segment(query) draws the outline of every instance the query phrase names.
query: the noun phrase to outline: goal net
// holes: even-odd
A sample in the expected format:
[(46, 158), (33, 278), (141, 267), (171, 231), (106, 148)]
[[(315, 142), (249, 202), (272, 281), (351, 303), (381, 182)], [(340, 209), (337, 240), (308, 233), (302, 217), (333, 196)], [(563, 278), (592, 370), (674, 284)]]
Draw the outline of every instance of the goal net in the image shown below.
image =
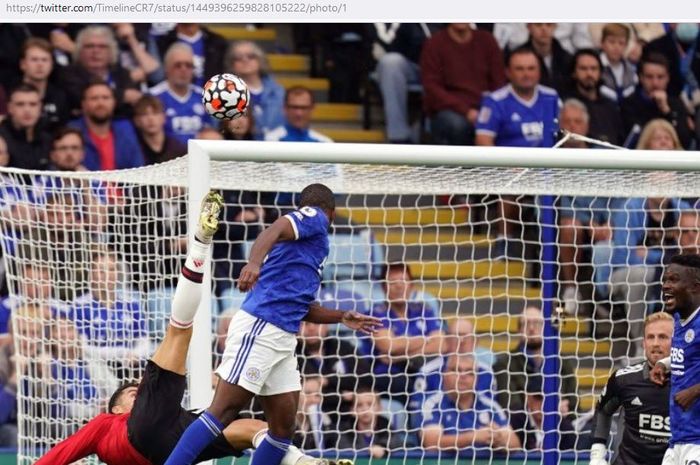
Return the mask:
[[(382, 148), (385, 158), (361, 145), (324, 145), (321, 161), (301, 161), (313, 148), (306, 144), (281, 144), (283, 153), (270, 155), (279, 145), (226, 144), (211, 146), (212, 159), (190, 163), (189, 157), (136, 170), (102, 173), (28, 172), (0, 169), (0, 234), (8, 294), (1, 307), (11, 316), (1, 353), (10, 367), (5, 383), (16, 383), (20, 465), (33, 463), (42, 453), (106, 408), (106, 400), (121, 382), (139, 379), (145, 362), (163, 336), (175, 284), (187, 249), (191, 204), (210, 187), (224, 192), (226, 214), (212, 252), (211, 301), (200, 306), (200, 320), (212, 326), (191, 345), (199, 350), (194, 364), (210, 373), (222, 354), (228, 322), (246, 297), (235, 289), (235, 280), (259, 231), (295, 206), (300, 189), (313, 182), (325, 182), (337, 195), (337, 217), (330, 233), (330, 250), (318, 299), (327, 307), (373, 313), (385, 319), (385, 328), (375, 337), (354, 334), (342, 327), (304, 326), (299, 336), (300, 369), (304, 380), (295, 443), (311, 453), (326, 457), (392, 456), (407, 464), (437, 457), (453, 464), (458, 453), (466, 460), (541, 457), (544, 462), (572, 457), (590, 447), (590, 411), (611, 370), (640, 358), (643, 317), (660, 308), (658, 280), (663, 263), (675, 252), (697, 250), (698, 219), (694, 202), (700, 195), (700, 181), (692, 171), (653, 171), (613, 150), (584, 151), (406, 147)], [(211, 382), (200, 376), (189, 385), (204, 400), (211, 394)], [(693, 167), (670, 152), (661, 152), (670, 167)], [(631, 169), (589, 169), (581, 166), (602, 167), (612, 159)], [(458, 434), (490, 427), (495, 431), (466, 438)], [(651, 167), (659, 167), (655, 155), (643, 152)], [(551, 168), (537, 157), (553, 154)], [(200, 178), (190, 167), (206, 164)]]

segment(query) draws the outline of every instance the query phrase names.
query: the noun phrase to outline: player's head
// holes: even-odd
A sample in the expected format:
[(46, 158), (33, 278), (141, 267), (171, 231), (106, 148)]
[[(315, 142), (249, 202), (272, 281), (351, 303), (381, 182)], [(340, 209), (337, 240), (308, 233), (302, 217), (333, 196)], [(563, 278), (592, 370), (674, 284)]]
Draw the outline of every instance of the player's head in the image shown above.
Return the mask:
[(670, 313), (679, 313), (687, 316), (700, 306), (700, 255), (696, 254), (683, 254), (672, 257), (662, 276), (662, 294), (665, 310)]
[(319, 183), (307, 185), (302, 191), (300, 198), (300, 208), (307, 206), (321, 208), (326, 214), (332, 224), (335, 217), (335, 198), (333, 192), (326, 186)]
[(644, 336), (643, 345), (645, 356), (650, 365), (654, 366), (656, 362), (670, 355), (671, 346), (674, 322), (672, 316), (665, 312), (657, 312), (650, 315), (645, 319), (644, 328)]
[(111, 396), (108, 403), (108, 413), (115, 414), (123, 414), (131, 412), (135, 400), (138, 387), (138, 383), (134, 382), (127, 382), (118, 388)]

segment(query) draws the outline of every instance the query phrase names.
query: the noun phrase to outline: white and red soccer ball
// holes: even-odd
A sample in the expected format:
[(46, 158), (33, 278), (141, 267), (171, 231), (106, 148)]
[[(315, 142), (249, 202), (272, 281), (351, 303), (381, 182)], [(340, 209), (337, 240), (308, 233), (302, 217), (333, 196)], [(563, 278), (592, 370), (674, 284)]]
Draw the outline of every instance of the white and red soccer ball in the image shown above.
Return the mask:
[(204, 106), (209, 114), (214, 117), (221, 120), (229, 120), (238, 118), (244, 115), (251, 99), (248, 87), (244, 81), (239, 77), (233, 74), (227, 73), (214, 75), (205, 83), (203, 91), (202, 100)]

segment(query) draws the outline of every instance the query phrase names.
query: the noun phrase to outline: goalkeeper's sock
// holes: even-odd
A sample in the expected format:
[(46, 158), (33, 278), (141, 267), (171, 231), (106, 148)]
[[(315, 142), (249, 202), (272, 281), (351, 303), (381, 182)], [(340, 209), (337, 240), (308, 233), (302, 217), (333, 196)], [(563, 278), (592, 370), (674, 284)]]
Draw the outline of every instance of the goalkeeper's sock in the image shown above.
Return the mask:
[(196, 458), (206, 446), (213, 442), (222, 431), (224, 426), (211, 414), (207, 410), (201, 414), (199, 418), (190, 425), (183, 434), (168, 458), (164, 465), (189, 465), (193, 463)]
[[(280, 463), (280, 465), (296, 465), (300, 459), (305, 458), (312, 458), (304, 455), (295, 445), (291, 444), (288, 449), (287, 452)], [(254, 448), (257, 449), (263, 441), (267, 433), (268, 429), (262, 429), (255, 435), (252, 441)]]
[(254, 453), (250, 465), (280, 465), (281, 461), (288, 451), (291, 441), (290, 439), (277, 438), (273, 436), (268, 432), (264, 439), (261, 441), (259, 446)]
[(201, 300), (202, 290), (202, 283), (206, 260), (211, 245), (196, 241), (194, 241), (182, 269), (180, 278), (178, 281), (174, 297), (172, 303), (170, 324), (178, 328), (185, 329), (191, 327), (199, 304)]

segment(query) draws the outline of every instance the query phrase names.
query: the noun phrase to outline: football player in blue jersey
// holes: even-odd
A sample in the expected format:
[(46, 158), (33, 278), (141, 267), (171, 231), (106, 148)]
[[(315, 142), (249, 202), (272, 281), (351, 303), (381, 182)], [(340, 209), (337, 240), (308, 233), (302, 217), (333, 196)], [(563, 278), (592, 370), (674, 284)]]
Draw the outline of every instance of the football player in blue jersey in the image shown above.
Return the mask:
[(696, 401), (700, 396), (700, 307), (700, 254), (683, 254), (672, 257), (662, 276), (662, 291), (665, 310), (674, 315), (675, 324), (670, 357), (658, 362), (652, 373), (652, 380), (662, 384), (669, 371), (671, 376), (670, 415), (671, 439), (663, 460), (663, 465), (700, 465), (700, 403)]
[(253, 455), (251, 465), (279, 465), (289, 446), (295, 430), (296, 416), (301, 385), (295, 351), (297, 343), (296, 336), (302, 320), (322, 324), (343, 323), (351, 329), (372, 333), (381, 323), (379, 319), (352, 311), (342, 312), (323, 308), (314, 301), (320, 286), (323, 267), (329, 252), (328, 232), (335, 215), (335, 200), (332, 191), (323, 184), (311, 184), (301, 192), (299, 209), (281, 217), (259, 235), (252, 247), (248, 264), (242, 269), (238, 283), (240, 291), (249, 292), (240, 309), (231, 320), (222, 362), (217, 370), (220, 379), (211, 405), (185, 432), (168, 459), (165, 465), (189, 465), (257, 394), (269, 425), (269, 431)]

